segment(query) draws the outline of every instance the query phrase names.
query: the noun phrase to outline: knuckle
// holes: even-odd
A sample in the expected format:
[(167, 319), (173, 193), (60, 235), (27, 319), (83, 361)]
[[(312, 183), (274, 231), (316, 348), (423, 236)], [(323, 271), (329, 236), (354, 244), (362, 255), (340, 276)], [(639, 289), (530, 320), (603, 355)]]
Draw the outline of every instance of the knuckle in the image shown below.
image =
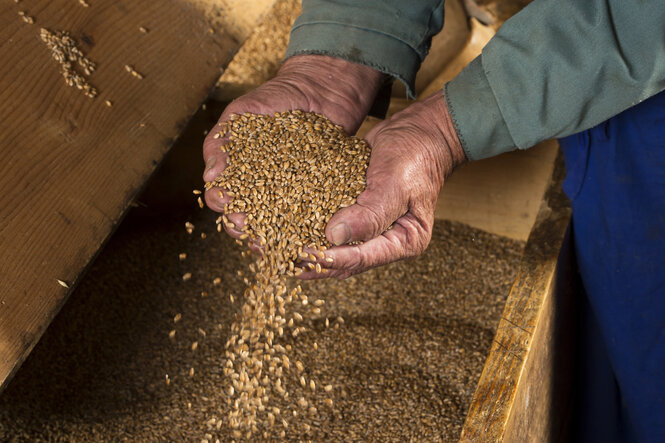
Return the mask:
[(430, 242), (432, 233), (432, 224), (414, 217), (410, 216), (400, 225), (404, 230), (403, 244), (401, 245), (404, 252), (404, 258), (413, 258), (423, 253), (427, 248)]
[(362, 247), (356, 245), (352, 248), (354, 248), (353, 260), (347, 268), (347, 270), (356, 273), (361, 271), (367, 268), (369, 264), (369, 258)]

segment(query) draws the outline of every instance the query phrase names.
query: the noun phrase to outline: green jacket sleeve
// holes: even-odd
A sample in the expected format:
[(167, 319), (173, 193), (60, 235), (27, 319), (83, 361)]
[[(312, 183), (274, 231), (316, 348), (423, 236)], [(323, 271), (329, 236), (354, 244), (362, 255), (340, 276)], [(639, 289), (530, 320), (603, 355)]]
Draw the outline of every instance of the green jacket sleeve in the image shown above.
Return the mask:
[[(545, 139), (569, 135), (591, 127), (665, 89), (665, 6), (662, 0), (536, 0), (505, 23), (480, 56), (445, 87), (449, 109), (468, 158), (475, 159), (490, 157), (515, 148), (525, 149)], [(443, 19), (443, 2), (434, 0), (407, 1), (401, 0), (367, 0), (360, 2), (349, 0), (303, 0), (303, 12), (294, 25), (286, 56), (307, 53), (326, 54), (365, 64), (402, 80), (412, 96), (415, 74), (428, 50), (431, 38), (441, 27)]]
[(302, 0), (302, 13), (294, 24), (285, 57), (301, 54), (321, 54), (334, 56), (369, 66), (403, 81), (407, 87), (408, 94), (413, 98), (415, 77), (422, 61), (428, 52), (432, 36), (439, 32), (443, 25), (443, 0), (419, 0), (415, 1), (397, 0)]
[(661, 0), (536, 0), (504, 24), (479, 57), (445, 87), (449, 109), (468, 157), (473, 160), (488, 157), (517, 148), (524, 149), (546, 139), (565, 136), (590, 128), (665, 89), (665, 3)]

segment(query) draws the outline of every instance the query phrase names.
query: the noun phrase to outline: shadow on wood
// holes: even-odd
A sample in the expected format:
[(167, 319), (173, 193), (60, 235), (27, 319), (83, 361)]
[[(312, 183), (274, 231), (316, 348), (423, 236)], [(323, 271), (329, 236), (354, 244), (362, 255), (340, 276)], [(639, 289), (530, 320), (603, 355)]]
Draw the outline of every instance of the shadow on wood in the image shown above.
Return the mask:
[[(237, 44), (221, 30), (212, 32), (205, 18), (186, 1), (150, 2), (98, 0), (85, 9), (77, 1), (36, 1), (24, 6), (37, 24), (28, 26), (17, 15), (23, 4), (6, 6), (0, 14), (1, 57), (0, 87), (3, 105), (0, 109), (0, 136), (4, 161), (0, 165), (0, 242), (3, 252), (0, 262), (0, 387), (4, 384), (27, 355), (64, 302), (85, 268), (120, 221), (132, 201), (206, 96), (237, 48)], [(100, 92), (96, 99), (87, 98), (75, 88), (67, 87), (49, 50), (39, 39), (40, 27), (69, 31), (97, 67), (89, 80)], [(125, 71), (125, 65), (131, 65), (144, 76), (140, 80)], [(105, 100), (112, 101), (112, 107), (105, 106)]]

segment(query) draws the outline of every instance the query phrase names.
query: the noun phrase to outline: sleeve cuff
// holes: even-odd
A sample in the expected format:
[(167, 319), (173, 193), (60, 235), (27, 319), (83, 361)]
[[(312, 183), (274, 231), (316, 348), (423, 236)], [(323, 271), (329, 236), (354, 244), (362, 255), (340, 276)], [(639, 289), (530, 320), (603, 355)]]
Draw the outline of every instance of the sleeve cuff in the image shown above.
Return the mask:
[(306, 54), (318, 54), (342, 58), (348, 61), (365, 65), (392, 76), (405, 84), (408, 96), (414, 99), (415, 83), (415, 75), (420, 66), (420, 58), (418, 54), (411, 46), (396, 38), (382, 33), (353, 26), (331, 22), (323, 23), (304, 23), (298, 24), (292, 29), (289, 44), (285, 55), (285, 59), (295, 55)]
[(515, 149), (516, 145), (509, 131), (482, 65), (482, 55), (475, 59), (456, 77), (444, 86), (444, 91), (449, 111), (459, 138), (468, 160), (478, 160), (494, 156)]

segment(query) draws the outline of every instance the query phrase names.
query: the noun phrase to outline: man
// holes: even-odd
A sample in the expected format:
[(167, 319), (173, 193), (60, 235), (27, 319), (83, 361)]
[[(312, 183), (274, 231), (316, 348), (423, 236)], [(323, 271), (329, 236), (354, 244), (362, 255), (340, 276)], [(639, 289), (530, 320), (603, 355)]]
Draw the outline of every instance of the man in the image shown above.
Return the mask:
[[(375, 126), (367, 136), (373, 152), (367, 174), (367, 189), (359, 197), (356, 205), (340, 210), (327, 225), (326, 237), (337, 246), (327, 252), (334, 259), (326, 276), (343, 277), (423, 252), (430, 240), (436, 199), (446, 177), (461, 163), (493, 156), (516, 148), (525, 149), (543, 140), (558, 137), (565, 156), (568, 174), (564, 187), (573, 205), (572, 233), (587, 306), (583, 340), (588, 349), (576, 431), (577, 438), (586, 441), (665, 441), (665, 218), (665, 92), (665, 3), (661, 0), (536, 0), (506, 23), (476, 60), (440, 91)], [(354, 134), (388, 78), (403, 81), (412, 96), (415, 75), (434, 35), (443, 26), (443, 0), (363, 0), (303, 0), (303, 12), (294, 25), (285, 63), (276, 78), (229, 105), (219, 120), (226, 120), (230, 113), (268, 113), (290, 109), (320, 112)], [(214, 179), (226, 165), (217, 140), (209, 137), (204, 144), (205, 180)], [(210, 207), (221, 211), (225, 200), (210, 191), (205, 196)], [(240, 226), (244, 216), (234, 213), (228, 217)], [(359, 239), (365, 242), (359, 246), (346, 245)]]

